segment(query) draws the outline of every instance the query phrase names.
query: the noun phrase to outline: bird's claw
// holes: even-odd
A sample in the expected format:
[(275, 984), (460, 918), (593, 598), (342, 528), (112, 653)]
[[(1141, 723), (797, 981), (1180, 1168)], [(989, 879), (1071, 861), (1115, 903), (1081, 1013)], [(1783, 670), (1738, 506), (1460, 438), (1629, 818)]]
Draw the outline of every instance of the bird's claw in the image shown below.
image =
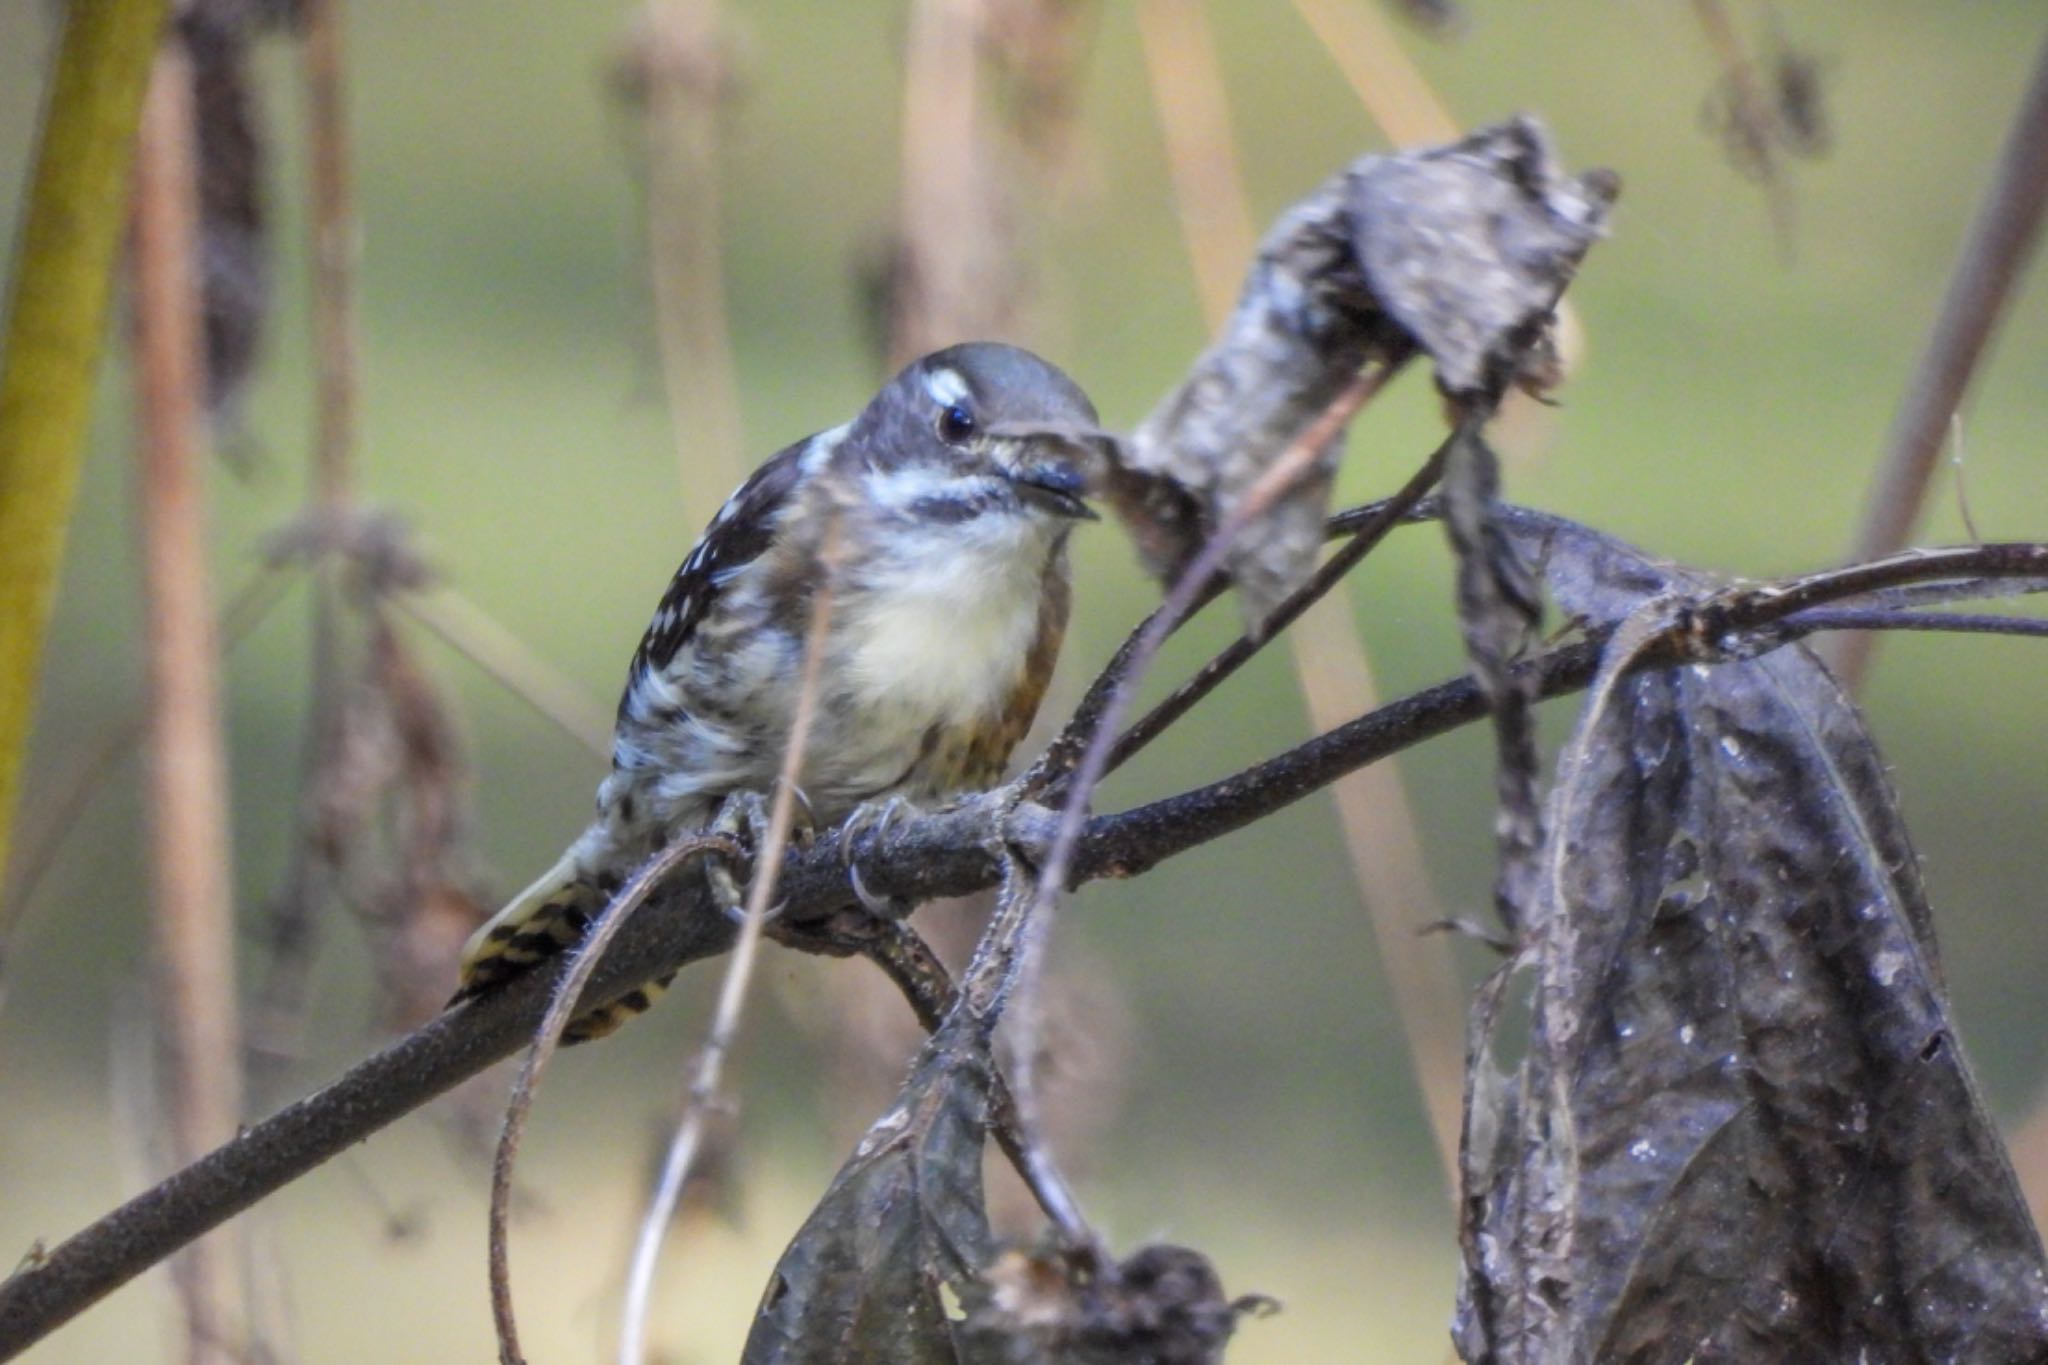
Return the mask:
[[(730, 839), (745, 851), (745, 860), (750, 862), (766, 844), (771, 819), (768, 801), (757, 791), (736, 791), (724, 798), (710, 831)], [(746, 892), (735, 873), (734, 861), (715, 855), (707, 859), (706, 878), (714, 898), (726, 917), (737, 923), (745, 921)], [(796, 804), (790, 835), (792, 843), (808, 844), (815, 834), (810, 804), (801, 788), (794, 789)], [(765, 917), (772, 920), (786, 907), (786, 900), (767, 909)]]
[(864, 884), (855, 856), (855, 842), (871, 833), (878, 838), (885, 838), (892, 826), (907, 815), (915, 814), (917, 809), (906, 797), (895, 795), (880, 801), (871, 801), (857, 808), (840, 825), (837, 844), (841, 861), (848, 873), (850, 883), (856, 897), (867, 910), (876, 915), (896, 918), (905, 913), (905, 903), (899, 899), (874, 893)]
[[(744, 925), (747, 918), (745, 905), (738, 901), (721, 901), (722, 912), (727, 919), (736, 925)], [(762, 918), (764, 924), (772, 923), (779, 918), (787, 907), (789, 901), (785, 898), (764, 910)]]
[(860, 904), (871, 914), (881, 918), (898, 919), (905, 913), (906, 902), (900, 899), (878, 894), (868, 889), (863, 882), (857, 863), (850, 861), (846, 865), (851, 887)]

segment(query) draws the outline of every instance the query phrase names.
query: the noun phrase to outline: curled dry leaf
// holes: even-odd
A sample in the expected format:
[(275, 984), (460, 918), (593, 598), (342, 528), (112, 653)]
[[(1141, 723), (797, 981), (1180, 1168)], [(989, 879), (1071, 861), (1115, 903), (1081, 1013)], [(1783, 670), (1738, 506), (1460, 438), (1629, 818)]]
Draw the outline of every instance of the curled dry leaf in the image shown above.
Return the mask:
[[(1483, 990), (1475, 1007), (1462, 1229), (1465, 1266), (1453, 1332), (1466, 1361), (1873, 1360), (2019, 1361), (2048, 1358), (2048, 1262), (1953, 1030), (1920, 869), (1877, 752), (1854, 709), (1803, 646), (1742, 662), (1619, 675), (1619, 657), (1558, 766), (1541, 889), (1520, 960)], [(1516, 512), (1507, 521), (1568, 611), (1597, 623), (1665, 624), (1714, 585), (1570, 524)], [(1530, 994), (1528, 1050), (1513, 1077), (1494, 1067), (1510, 985)], [(1624, 654), (1647, 634), (1623, 624), (1609, 648)]]
[(743, 1354), (743, 1365), (860, 1360), (935, 1365), (1101, 1365), (1211, 1365), (1221, 1354), (1242, 1315), (1271, 1307), (1263, 1297), (1228, 1299), (1208, 1258), (1183, 1247), (1149, 1246), (1105, 1271), (1088, 1253), (997, 1251), (987, 1221), (980, 1178), (991, 1082), (987, 1048), (972, 1020), (958, 1015), (934, 1039), (891, 1110), (872, 1127), (784, 1253), (767, 1288)]
[[(1369, 362), (1392, 367), (1421, 352), (1433, 359), (1440, 387), (1455, 399), (1497, 398), (1511, 383), (1540, 384), (1553, 368), (1545, 335), (1554, 305), (1585, 253), (1601, 234), (1619, 183), (1610, 172), (1565, 176), (1540, 123), (1522, 116), (1442, 147), (1359, 159), (1283, 216), (1262, 242), (1233, 315), (1187, 377), (1138, 428), (1107, 478), (1107, 491), (1153, 573), (1170, 582), (1262, 473)], [(1235, 545), (1228, 568), (1255, 620), (1307, 577), (1319, 545), (1340, 442), (1332, 441), (1316, 469)]]
[(762, 1300), (741, 1359), (744, 1365), (793, 1365), (797, 1362), (864, 1360), (955, 1365), (959, 1358), (946, 1293), (959, 1294), (993, 1252), (981, 1195), (982, 1152), (991, 1080), (985, 1040), (963, 1014), (935, 1036), (890, 1111), (873, 1125), (781, 1257)]

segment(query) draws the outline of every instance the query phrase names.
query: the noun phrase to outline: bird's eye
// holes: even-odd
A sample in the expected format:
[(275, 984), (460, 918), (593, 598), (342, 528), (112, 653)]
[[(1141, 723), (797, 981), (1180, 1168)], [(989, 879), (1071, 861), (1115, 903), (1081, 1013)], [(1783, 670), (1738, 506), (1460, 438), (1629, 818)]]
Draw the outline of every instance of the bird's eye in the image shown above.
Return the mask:
[(964, 404), (955, 403), (946, 407), (940, 412), (937, 423), (937, 431), (942, 440), (952, 444), (964, 442), (973, 435), (976, 427), (973, 415)]

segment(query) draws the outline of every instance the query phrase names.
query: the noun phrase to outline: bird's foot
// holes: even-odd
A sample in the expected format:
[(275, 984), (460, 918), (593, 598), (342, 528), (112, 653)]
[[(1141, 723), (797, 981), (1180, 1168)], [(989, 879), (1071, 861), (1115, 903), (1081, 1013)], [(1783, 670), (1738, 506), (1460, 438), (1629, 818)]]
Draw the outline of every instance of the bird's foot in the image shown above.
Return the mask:
[[(757, 791), (737, 791), (724, 798), (709, 832), (731, 839), (746, 851), (746, 862), (751, 865), (767, 843), (771, 817), (768, 801)], [(746, 895), (731, 860), (715, 855), (706, 861), (706, 878), (712, 894), (726, 916), (737, 923), (745, 919)], [(789, 837), (791, 844), (804, 847), (816, 836), (809, 803), (800, 788), (795, 790), (796, 802)], [(768, 907), (765, 914), (770, 919), (781, 912), (785, 902)]]
[(864, 907), (877, 916), (900, 918), (909, 912), (910, 904), (904, 900), (874, 893), (864, 883), (855, 855), (855, 843), (870, 834), (879, 839), (885, 838), (893, 825), (903, 818), (919, 813), (919, 808), (906, 797), (893, 795), (883, 799), (868, 802), (855, 809), (840, 825), (837, 840), (839, 854), (854, 893)]

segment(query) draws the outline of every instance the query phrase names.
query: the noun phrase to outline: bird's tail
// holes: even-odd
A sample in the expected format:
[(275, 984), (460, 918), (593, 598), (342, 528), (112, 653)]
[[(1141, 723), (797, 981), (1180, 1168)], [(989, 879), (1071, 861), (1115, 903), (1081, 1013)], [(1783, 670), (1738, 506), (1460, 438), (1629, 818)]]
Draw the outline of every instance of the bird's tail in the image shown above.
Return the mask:
[[(458, 987), (450, 1004), (475, 998), (578, 944), (608, 898), (608, 891), (580, 862), (574, 848), (482, 926), (467, 941), (462, 954)], [(571, 1044), (603, 1037), (651, 1006), (672, 979), (673, 973), (629, 991), (609, 1004), (591, 1009), (571, 1020), (563, 1039)]]

